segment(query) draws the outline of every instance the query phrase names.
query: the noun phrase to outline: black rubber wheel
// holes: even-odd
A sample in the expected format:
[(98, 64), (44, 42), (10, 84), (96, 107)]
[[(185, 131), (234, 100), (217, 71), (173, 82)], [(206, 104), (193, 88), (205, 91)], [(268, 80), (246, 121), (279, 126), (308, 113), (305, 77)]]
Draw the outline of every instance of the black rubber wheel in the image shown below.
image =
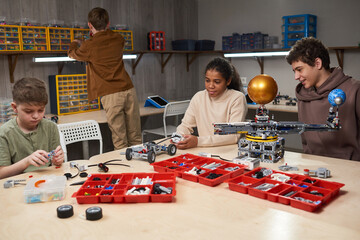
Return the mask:
[(147, 159), (149, 163), (151, 163), (155, 162), (156, 156), (155, 152), (151, 150), (151, 151), (148, 152)]
[(171, 156), (175, 155), (176, 154), (177, 148), (174, 144), (169, 144), (167, 150), (168, 154)]
[(127, 160), (131, 160), (132, 158), (132, 149), (131, 148), (127, 148), (126, 151), (126, 158)]

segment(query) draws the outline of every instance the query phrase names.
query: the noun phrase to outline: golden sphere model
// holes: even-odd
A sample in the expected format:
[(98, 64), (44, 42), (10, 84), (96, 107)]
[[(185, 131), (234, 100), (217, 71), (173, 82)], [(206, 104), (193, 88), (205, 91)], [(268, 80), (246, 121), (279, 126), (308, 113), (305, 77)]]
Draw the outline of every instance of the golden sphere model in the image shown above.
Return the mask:
[(256, 76), (249, 82), (247, 91), (249, 96), (252, 101), (256, 103), (261, 105), (266, 104), (272, 101), (276, 96), (278, 91), (278, 87), (276, 81), (270, 76), (265, 74), (261, 74)]

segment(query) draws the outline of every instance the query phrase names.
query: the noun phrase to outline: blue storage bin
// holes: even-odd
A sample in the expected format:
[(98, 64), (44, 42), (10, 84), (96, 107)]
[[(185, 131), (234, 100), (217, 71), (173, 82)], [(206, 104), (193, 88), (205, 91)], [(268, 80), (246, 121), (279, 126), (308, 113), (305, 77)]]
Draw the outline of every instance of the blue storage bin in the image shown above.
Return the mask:
[(234, 46), (233, 43), (233, 36), (223, 36), (222, 39), (222, 50), (228, 51), (226, 50), (232, 50)]
[(216, 41), (210, 40), (198, 40), (197, 42), (196, 40), (195, 46), (195, 50), (198, 51), (210, 51), (214, 50), (215, 42)]
[(180, 40), (176, 40), (172, 41), (172, 49), (175, 50), (190, 51), (194, 51), (195, 49), (196, 40), (184, 39)]
[(242, 38), (241, 43), (242, 41), (241, 48), (243, 50), (247, 50), (254, 49), (254, 34), (252, 33), (245, 33), (247, 34), (242, 34)]
[(233, 33), (232, 38), (233, 36), (233, 46), (232, 50), (241, 50), (241, 45), (242, 37), (241, 35), (237, 33)]
[(296, 41), (304, 37), (315, 37), (316, 39), (316, 28), (317, 18), (315, 15), (308, 14), (304, 14), (300, 15), (282, 16), (283, 21), (282, 30), (283, 30), (282, 34), (283, 38), (282, 43), (283, 41), (283, 48), (290, 48), (294, 45)]
[(284, 16), (282, 17), (283, 21), (283, 24), (306, 24), (304, 25), (311, 24), (315, 24), (316, 26), (317, 16), (309, 14), (302, 14), (300, 15), (294, 15)]

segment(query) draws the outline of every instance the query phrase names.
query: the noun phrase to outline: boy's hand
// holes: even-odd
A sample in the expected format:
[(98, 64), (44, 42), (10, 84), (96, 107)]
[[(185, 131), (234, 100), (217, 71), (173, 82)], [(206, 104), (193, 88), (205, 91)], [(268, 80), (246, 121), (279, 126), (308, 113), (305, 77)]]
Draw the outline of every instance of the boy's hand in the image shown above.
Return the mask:
[(78, 43), (78, 45), (81, 45), (82, 44), (82, 40), (80, 39), (74, 39), (74, 42)]
[(32, 165), (38, 167), (46, 164), (48, 161), (47, 157), (48, 153), (46, 151), (42, 150), (37, 150), (27, 157), (26, 160), (28, 164), (28, 165)]
[(192, 135), (184, 135), (183, 138), (183, 140), (175, 144), (178, 149), (187, 149), (197, 147), (198, 143), (198, 138), (196, 136)]
[(64, 161), (64, 153), (61, 147), (62, 146), (58, 146), (55, 150), (55, 154), (52, 160), (52, 163), (56, 166), (61, 166)]

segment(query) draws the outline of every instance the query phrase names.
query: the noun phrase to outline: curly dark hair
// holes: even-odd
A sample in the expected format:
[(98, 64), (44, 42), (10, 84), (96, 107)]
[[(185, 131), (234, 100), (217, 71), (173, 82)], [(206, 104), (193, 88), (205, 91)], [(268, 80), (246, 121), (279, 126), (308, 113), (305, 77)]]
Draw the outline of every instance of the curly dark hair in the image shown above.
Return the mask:
[(241, 82), (240, 77), (235, 67), (227, 60), (223, 58), (217, 57), (210, 61), (207, 65), (205, 69), (205, 75), (208, 70), (215, 70), (220, 73), (222, 77), (228, 81), (230, 78), (231, 82), (227, 88), (237, 90), (243, 92), (243, 86)]
[(322, 66), (327, 70), (331, 69), (330, 68), (330, 60), (329, 53), (327, 49), (322, 43), (321, 41), (315, 38), (311, 37), (306, 37), (308, 38), (303, 38), (297, 41), (295, 44), (291, 49), (289, 53), (286, 57), (287, 62), (291, 65), (292, 63), (297, 61), (301, 61), (311, 66), (315, 66), (315, 59), (319, 57), (322, 61)]
[(41, 80), (34, 78), (23, 78), (17, 81), (16, 81), (14, 85), (12, 90), (13, 100), (15, 103), (20, 104), (26, 103), (34, 105), (46, 105), (48, 102), (48, 96), (46, 91), (46, 87), (45, 83)]
[(88, 22), (90, 22), (97, 31), (104, 30), (105, 30), (109, 22), (109, 16), (108, 12), (105, 9), (98, 7), (94, 8), (88, 13)]

